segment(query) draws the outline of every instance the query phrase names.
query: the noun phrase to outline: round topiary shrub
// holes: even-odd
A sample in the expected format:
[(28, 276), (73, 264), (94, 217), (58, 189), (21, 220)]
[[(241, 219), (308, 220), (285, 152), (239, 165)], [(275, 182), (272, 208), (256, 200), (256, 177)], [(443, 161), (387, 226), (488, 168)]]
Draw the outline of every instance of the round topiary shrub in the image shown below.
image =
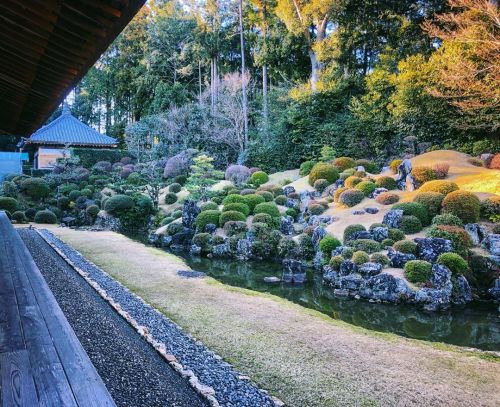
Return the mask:
[(206, 202), (202, 204), (201, 204), (200, 208), (201, 212), (209, 210), (218, 210), (218, 206), (219, 207), (215, 202), (213, 202), (209, 201), (211, 202)]
[(355, 239), (357, 240), (352, 240), (348, 241), (347, 245), (355, 250), (360, 250), (371, 254), (380, 251), (381, 248), (379, 243), (374, 240), (370, 239)]
[(339, 171), (333, 166), (329, 164), (323, 163), (317, 163), (312, 169), (309, 175), (309, 183), (312, 187), (317, 179), (325, 179), (330, 183), (328, 184), (333, 184), (339, 177)]
[(209, 248), (211, 239), (211, 235), (208, 233), (198, 233), (193, 236), (193, 238), (192, 242), (194, 245), (199, 246), (202, 250), (203, 251), (207, 251)]
[(445, 196), (443, 194), (436, 192), (421, 192), (414, 197), (413, 201), (426, 207), (430, 217), (432, 218), (437, 215), (440, 211), (442, 202)]
[(243, 196), (244, 202), (242, 203), (246, 203), (249, 207), (252, 213), (253, 211), (254, 213), (255, 208), (258, 204), (265, 203), (265, 199), (262, 195), (256, 194), (251, 194)]
[(356, 159), (355, 166), (357, 167), (361, 166), (365, 168), (366, 171), (372, 174), (378, 172), (378, 166), (375, 162), (365, 159), (358, 159), (357, 161)]
[(206, 226), (206, 225), (211, 224), (218, 225), (221, 212), (217, 210), (212, 210), (208, 209), (210, 210), (206, 210), (199, 213), (195, 221), (196, 228), (200, 231), (204, 231)]
[(169, 224), (174, 221), (174, 218), (170, 216), (168, 216), (164, 218), (161, 223), (161, 226), (164, 226)]
[(469, 235), (466, 230), (460, 227), (455, 226), (443, 225), (438, 225), (431, 228), (428, 233), (428, 237), (437, 237), (449, 240), (452, 242), (452, 246), (454, 251), (464, 257), (467, 256), (468, 250), (472, 245), (472, 241)]
[(37, 212), (34, 218), (35, 223), (46, 224), (53, 224), (57, 223), (57, 218), (55, 214), (51, 211), (47, 209), (45, 209)]
[(238, 194), (229, 194), (228, 196), (224, 198), (223, 203), (225, 205), (233, 203), (247, 203), (247, 199), (248, 195), (246, 196), (242, 196)]
[(500, 223), (500, 196), (495, 195), (488, 198), (484, 200), (481, 204), (481, 215), (492, 222)]
[(293, 218), (295, 218), (296, 217), (298, 213), (296, 209), (292, 208), (288, 208), (285, 213), (285, 215), (290, 216)]
[(313, 203), (308, 206), (308, 210), (311, 215), (320, 215), (324, 213), (325, 211), (325, 207), (322, 205), (314, 203)]
[(91, 205), (86, 208), (86, 213), (92, 217), (95, 218), (98, 214), (100, 210), (98, 206), (96, 205)]
[(347, 189), (347, 190), (341, 193), (339, 199), (339, 203), (340, 203), (349, 207), (350, 207), (354, 206), (358, 204), (363, 200), (365, 196), (363, 192), (361, 190), (353, 189)]
[(346, 259), (351, 259), (355, 250), (351, 247), (344, 247), (342, 250), (341, 255)]
[(140, 174), (136, 172), (131, 172), (127, 177), (127, 183), (131, 185), (140, 185), (142, 181), (141, 176)]
[(431, 167), (423, 166), (417, 166), (412, 169), (411, 173), (415, 179), (418, 184), (423, 184), (423, 183), (437, 179), (437, 175)]
[(267, 213), (268, 214), (272, 217), (280, 217), (280, 213), (278, 207), (273, 203), (269, 202), (265, 202), (263, 203), (259, 203), (259, 204), (255, 206), (254, 211), (255, 214), (263, 213)]
[(404, 271), (406, 277), (408, 281), (415, 284), (428, 282), (430, 280), (432, 272), (432, 264), (426, 261), (420, 260), (410, 260), (405, 264)]
[(22, 181), (21, 186), (21, 190), (28, 196), (32, 199), (36, 201), (47, 197), (50, 193), (50, 187), (44, 179), (40, 178), (27, 178)]
[(177, 211), (173, 211), (171, 215), (170, 215), (173, 219), (177, 219), (181, 218), (183, 213), (182, 210), (175, 210)]
[(317, 191), (321, 193), (330, 185), (328, 181), (325, 179), (319, 179), (314, 182), (314, 187)]
[(105, 203), (104, 207), (105, 211), (113, 215), (118, 216), (133, 208), (134, 204), (134, 200), (130, 196), (118, 194), (109, 198)]
[(68, 195), (69, 200), (74, 202), (82, 195), (81, 191), (77, 190), (72, 190)]
[(81, 190), (82, 197), (83, 196), (84, 196), (88, 198), (92, 197), (93, 193), (93, 191), (89, 188), (85, 188)]
[(110, 162), (106, 161), (99, 161), (93, 165), (92, 170), (95, 173), (102, 174), (106, 174), (111, 172), (112, 170), (112, 165)]
[(167, 192), (169, 193), (165, 194), (164, 200), (165, 204), (170, 205), (170, 204), (174, 204), (178, 199), (176, 194), (172, 192)]
[(478, 197), (471, 192), (458, 190), (450, 193), (443, 199), (442, 206), (442, 213), (452, 214), (460, 218), (465, 224), (479, 222), (480, 215), (481, 203)]
[(394, 242), (393, 247), (396, 251), (408, 254), (416, 254), (417, 252), (417, 245), (413, 241), (407, 240), (401, 240), (395, 243)]
[(370, 261), (370, 256), (365, 252), (361, 250), (358, 250), (354, 252), (352, 256), (352, 260), (355, 264), (360, 265), (366, 263)]
[(339, 270), (341, 265), (345, 260), (345, 258), (344, 257), (340, 255), (332, 256), (329, 262), (329, 266), (334, 270), (337, 271)]
[(333, 163), (333, 165), (339, 169), (341, 171), (343, 171), (350, 168), (353, 168), (356, 164), (355, 160), (349, 157), (340, 157), (336, 159), (335, 159)]
[(363, 181), (362, 178), (352, 175), (348, 177), (347, 177), (344, 182), (345, 187), (349, 188), (353, 188), (358, 184)]
[(345, 244), (348, 240), (352, 240), (354, 236), (357, 232), (366, 231), (366, 229), (363, 225), (359, 224), (351, 224), (353, 225), (348, 225), (345, 229), (343, 235), (343, 240)]
[(271, 192), (267, 191), (257, 191), (256, 194), (261, 196), (264, 198), (265, 202), (271, 202), (274, 200), (274, 196)]
[(355, 189), (362, 191), (365, 196), (368, 196), (374, 192), (376, 188), (376, 184), (370, 181), (362, 181), (355, 186)]
[(450, 214), (440, 214), (442, 215), (437, 215), (433, 218), (432, 223), (434, 225), (444, 225), (455, 226), (463, 228), (463, 223), (460, 218), (454, 215)]
[(389, 205), (397, 203), (400, 200), (399, 195), (396, 194), (391, 192), (383, 192), (376, 196), (375, 201), (380, 204), (385, 205)]
[(236, 185), (240, 185), (248, 181), (252, 174), (249, 168), (243, 165), (230, 165), (225, 172), (225, 179), (232, 182)]
[(394, 245), (395, 241), (389, 238), (385, 238), (387, 239), (382, 240), (381, 245), (382, 248), (391, 247)]
[(250, 213), (250, 209), (247, 204), (239, 203), (232, 203), (224, 206), (222, 210), (224, 212), (231, 211), (235, 211), (240, 212), (245, 215), (246, 218)]
[(259, 213), (254, 216), (252, 220), (252, 224), (257, 223), (262, 223), (266, 224), (270, 227), (274, 227), (276, 223), (273, 217), (266, 213)]
[(13, 220), (17, 222), (18, 223), (24, 223), (28, 221), (28, 220), (24, 212), (22, 211), (16, 211), (12, 213), (11, 218)]
[(2, 189), (3, 193), (4, 196), (9, 197), (16, 198), (18, 193), (17, 185), (14, 182), (10, 181), (4, 181), (2, 185)]
[(183, 231), (184, 229), (183, 225), (180, 223), (176, 222), (174, 223), (170, 223), (167, 227), (167, 234), (171, 236), (175, 235)]
[(393, 177), (386, 176), (380, 176), (375, 182), (376, 186), (379, 188), (384, 188), (390, 190), (396, 189), (397, 188), (397, 184)]
[(328, 256), (331, 256), (332, 251), (336, 249), (337, 247), (341, 246), (341, 242), (336, 238), (332, 236), (328, 235), (327, 235), (321, 239), (319, 243), (319, 247), (322, 253)]
[(277, 205), (283, 206), (285, 205), (287, 201), (287, 197), (284, 195), (280, 195), (276, 197), (274, 201)]
[(421, 231), (423, 227), (421, 221), (416, 216), (410, 215), (404, 215), (401, 220), (400, 228), (404, 233), (408, 234), (412, 234), (417, 233)]
[(500, 153), (497, 153), (490, 162), (489, 164), (489, 168), (492, 169), (500, 169)]
[(315, 161), (310, 160), (302, 163), (301, 163), (299, 171), (299, 175), (301, 176), (305, 176), (309, 175), (309, 174), (316, 163)]
[(12, 213), (16, 211), (18, 207), (18, 202), (15, 198), (9, 197), (4, 197), (0, 196), (0, 210), (4, 210), (9, 212)]
[(178, 183), (171, 183), (169, 187), (169, 192), (176, 193), (180, 192), (182, 188), (182, 186)]
[(398, 209), (403, 210), (403, 215), (413, 216), (417, 217), (420, 221), (422, 225), (426, 225), (430, 224), (429, 212), (425, 206), (419, 203), (413, 202), (406, 202), (404, 203), (400, 203), (393, 206), (392, 209)]
[(394, 228), (390, 228), (388, 231), (388, 238), (394, 241), (395, 242), (405, 239), (405, 234), (402, 230)]
[(268, 174), (262, 171), (257, 171), (252, 174), (251, 175), (250, 179), (250, 183), (257, 186), (263, 185), (269, 181), (269, 177)]
[(335, 200), (333, 201), (337, 203), (339, 202), (340, 196), (343, 192), (348, 190), (350, 188), (344, 187), (340, 187), (335, 191), (333, 199)]
[(242, 213), (238, 211), (230, 211), (222, 212), (219, 219), (219, 225), (224, 228), (225, 223), (231, 221), (240, 221), (244, 222), (246, 220), (246, 216)]
[(370, 261), (376, 263), (380, 264), (383, 266), (387, 266), (389, 263), (390, 262), (388, 257), (385, 255), (381, 253), (375, 253), (370, 256)]
[(237, 234), (244, 233), (248, 230), (248, 226), (247, 226), (246, 222), (240, 221), (229, 221), (225, 223), (224, 228), (225, 233), (226, 232), (227, 236), (233, 236)]
[(458, 254), (449, 252), (450, 253), (442, 253), (438, 258), (436, 263), (446, 266), (454, 275), (465, 274), (469, 271), (469, 267), (467, 262)]
[(403, 160), (401, 159), (395, 159), (394, 161), (393, 159), (389, 165), (389, 167), (392, 173), (397, 174), (398, 172), (398, 168), (401, 163), (402, 165)]
[(448, 194), (459, 189), (458, 185), (456, 183), (449, 181), (437, 180), (429, 181), (425, 183), (419, 188), (419, 192), (437, 192), (442, 194), (446, 196)]

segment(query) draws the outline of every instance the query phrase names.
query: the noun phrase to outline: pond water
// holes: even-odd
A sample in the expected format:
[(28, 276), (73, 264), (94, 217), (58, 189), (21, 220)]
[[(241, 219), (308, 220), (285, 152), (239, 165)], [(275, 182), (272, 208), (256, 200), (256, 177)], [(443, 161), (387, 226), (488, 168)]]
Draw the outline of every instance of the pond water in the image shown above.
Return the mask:
[(251, 261), (244, 262), (233, 260), (216, 260), (192, 256), (185, 252), (175, 252), (175, 254), (183, 258), (193, 270), (201, 271), (225, 284), (241, 287), (260, 292), (267, 292), (287, 299), (302, 306), (315, 309), (333, 318), (376, 331), (389, 332), (412, 338), (442, 342), (487, 350), (500, 351), (500, 315), (498, 306), (490, 302), (472, 303), (465, 307), (454, 308), (450, 311), (435, 313), (426, 312), (413, 306), (371, 303), (367, 301), (335, 297), (330, 289), (322, 284), (321, 275), (313, 272), (308, 273), (308, 282), (300, 286), (281, 283), (277, 284), (268, 284), (263, 281), (264, 277), (271, 276), (281, 277), (281, 265), (275, 263)]

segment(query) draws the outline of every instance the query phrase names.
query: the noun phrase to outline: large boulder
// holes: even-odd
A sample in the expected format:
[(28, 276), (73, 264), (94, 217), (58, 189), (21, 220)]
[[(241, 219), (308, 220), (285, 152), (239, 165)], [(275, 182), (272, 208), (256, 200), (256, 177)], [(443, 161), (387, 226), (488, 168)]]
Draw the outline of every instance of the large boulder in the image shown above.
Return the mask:
[(485, 240), (484, 239), (483, 245), (489, 250), (492, 255), (496, 256), (500, 256), (500, 234), (489, 234)]
[(390, 264), (392, 267), (399, 268), (403, 268), (406, 263), (411, 260), (415, 260), (416, 259), (415, 255), (411, 254), (408, 254), (396, 251), (392, 249), (389, 249), (388, 254), (387, 254), (390, 260)]
[(218, 258), (229, 258), (233, 255), (232, 254), (229, 242), (227, 240), (227, 242), (213, 246), (212, 250), (211, 257)]
[(280, 231), (285, 235), (292, 235), (295, 233), (294, 226), (293, 227), (294, 222), (293, 218), (290, 216), (282, 216), (281, 218), (280, 227)]
[(452, 274), (450, 270), (446, 267), (438, 264), (434, 264), (432, 268), (431, 282), (434, 288), (439, 289), (448, 288), (451, 283), (451, 278)]
[(494, 282), (493, 287), (488, 290), (492, 298), (498, 301), (499, 299), (500, 301), (500, 278), (497, 278)]
[(173, 246), (185, 248), (191, 246), (193, 235), (194, 237), (194, 231), (188, 228), (184, 228), (183, 230), (173, 235), (171, 245)]
[(465, 229), (471, 238), (473, 245), (477, 246), (481, 244), (486, 237), (487, 237), (488, 233), (487, 229), (482, 225), (475, 223), (471, 223), (473, 224), (467, 224), (465, 225)]
[(388, 228), (382, 227), (375, 227), (372, 231), (372, 239), (378, 242), (382, 242), (383, 240), (388, 238)]
[(363, 283), (363, 278), (358, 274), (353, 274), (349, 275), (338, 278), (336, 286), (339, 288), (345, 290), (354, 291), (358, 291)]
[(248, 239), (241, 239), (237, 241), (236, 248), (236, 255), (238, 259), (242, 260), (246, 260), (250, 259), (252, 252), (252, 240)]
[(194, 157), (198, 154), (198, 150), (194, 149), (187, 149), (172, 157), (167, 159), (164, 170), (163, 175), (164, 178), (171, 178), (187, 173), (189, 169), (193, 162)]
[(418, 304), (422, 304), (425, 310), (432, 311), (445, 310), (449, 308), (450, 304), (451, 289), (442, 289), (440, 290), (428, 288), (422, 288), (416, 292), (414, 301)]
[(339, 271), (339, 275), (342, 276), (346, 276), (357, 272), (357, 266), (353, 261), (349, 260), (346, 260), (341, 263)]
[(184, 227), (191, 229), (193, 229), (196, 218), (200, 212), (200, 208), (197, 205), (195, 201), (191, 200), (186, 200), (183, 206), (182, 215), (182, 223)]
[(314, 230), (312, 236), (312, 240), (313, 246), (317, 251), (319, 248), (319, 242), (325, 237), (327, 233), (325, 228), (322, 226), (317, 226)]
[(362, 265), (358, 266), (357, 271), (362, 277), (366, 279), (381, 273), (382, 269), (382, 265), (379, 263), (369, 262), (361, 264)]
[(386, 225), (390, 228), (399, 228), (400, 226), (403, 215), (403, 210), (398, 209), (394, 209), (389, 211), (384, 215), (383, 222)]
[(461, 275), (456, 278), (456, 280), (453, 285), (453, 288), (451, 298), (452, 303), (456, 305), (463, 305), (473, 300), (472, 292), (471, 288), (467, 280), (464, 276)]
[(366, 281), (359, 292), (360, 296), (367, 299), (371, 299), (379, 301), (392, 302), (397, 303), (395, 302), (405, 301), (413, 297), (414, 293), (408, 286), (404, 280), (387, 273), (380, 273), (380, 274), (373, 276)]
[(334, 286), (338, 277), (338, 272), (336, 271), (331, 267), (327, 265), (323, 267), (323, 281), (324, 283), (329, 285)]
[(435, 262), (440, 254), (453, 251), (453, 249), (451, 241), (446, 239), (440, 238), (415, 238), (414, 241), (417, 245), (418, 257), (429, 262)]
[(287, 197), (292, 193), (296, 192), (295, 188), (292, 186), (287, 186), (283, 187), (283, 194)]

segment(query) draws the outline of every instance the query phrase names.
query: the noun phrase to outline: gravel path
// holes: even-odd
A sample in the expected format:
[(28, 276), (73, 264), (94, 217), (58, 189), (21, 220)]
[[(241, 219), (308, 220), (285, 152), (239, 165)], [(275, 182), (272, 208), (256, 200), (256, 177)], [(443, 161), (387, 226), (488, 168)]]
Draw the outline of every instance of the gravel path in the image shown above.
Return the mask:
[[(181, 364), (187, 369), (192, 370), (202, 384), (212, 387), (215, 391), (215, 397), (221, 406), (228, 407), (272, 407), (276, 405), (267, 393), (257, 388), (237, 372), (226, 362), (209, 350), (205, 346), (188, 335), (178, 326), (156, 310), (145, 303), (139, 298), (96, 266), (89, 262), (78, 252), (58, 239), (47, 230), (41, 230), (43, 236), (60, 250), (77, 266), (89, 274), (90, 278), (99, 284), (107, 293), (116, 302), (141, 325), (146, 326), (155, 339), (165, 344), (167, 352), (174, 355)], [(46, 242), (38, 236), (33, 236), (37, 232), (21, 231), (21, 235), (27, 243), (32, 239), (34, 248), (42, 243), (47, 246)], [(51, 248), (50, 253), (55, 254)], [(57, 257), (62, 262), (62, 258)]]
[(53, 293), (58, 303), (118, 406), (184, 406), (189, 407), (206, 406), (205, 402), (179, 374), (172, 369), (148, 343), (143, 340), (137, 332), (100, 297), (92, 287), (81, 277), (33, 230), (24, 229), (19, 232)]

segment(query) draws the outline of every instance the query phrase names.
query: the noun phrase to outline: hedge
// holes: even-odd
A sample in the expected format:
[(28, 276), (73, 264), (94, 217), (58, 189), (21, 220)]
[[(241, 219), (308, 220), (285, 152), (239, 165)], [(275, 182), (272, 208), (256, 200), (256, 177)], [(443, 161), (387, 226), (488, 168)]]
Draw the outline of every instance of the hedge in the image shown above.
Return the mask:
[(272, 217), (280, 217), (280, 213), (278, 207), (273, 203), (268, 202), (264, 202), (259, 204), (255, 206), (254, 212), (255, 214), (262, 213), (266, 213), (270, 215)]
[(57, 218), (55, 214), (51, 211), (47, 209), (46, 210), (42, 210), (37, 212), (34, 218), (35, 223), (48, 224), (53, 224), (57, 223)]
[(125, 157), (130, 157), (131, 155), (129, 151), (117, 149), (100, 149), (78, 148), (72, 148), (71, 152), (73, 156), (78, 156), (81, 165), (86, 168), (90, 168), (94, 166), (97, 162), (104, 161), (108, 161), (112, 163), (119, 161)]
[(15, 212), (17, 210), (18, 206), (18, 202), (15, 198), (9, 197), (0, 197), (0, 210), (5, 210), (11, 213)]

